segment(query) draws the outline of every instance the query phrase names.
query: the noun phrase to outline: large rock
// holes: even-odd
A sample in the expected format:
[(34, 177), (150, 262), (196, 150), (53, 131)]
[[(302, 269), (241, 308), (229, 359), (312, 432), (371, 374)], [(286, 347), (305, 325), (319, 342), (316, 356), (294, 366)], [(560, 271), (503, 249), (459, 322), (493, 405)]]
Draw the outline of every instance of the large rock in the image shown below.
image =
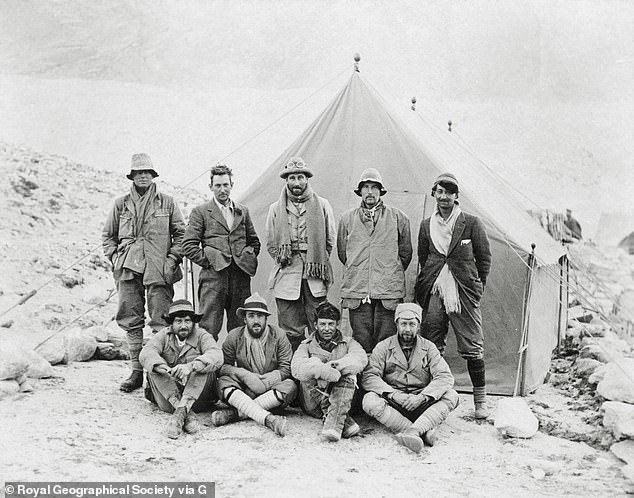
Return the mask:
[(60, 335), (57, 335), (50, 338), (45, 342), (36, 348), (35, 351), (53, 366), (60, 363), (67, 363), (67, 358), (64, 338)]
[(111, 343), (117, 347), (122, 347), (127, 349), (128, 346), (127, 341), (127, 336), (126, 332), (121, 329), (115, 324), (115, 327), (107, 327), (108, 333), (107, 342)]
[(97, 342), (108, 342), (108, 329), (102, 326), (93, 326), (82, 331), (87, 335), (94, 337)]
[(628, 464), (634, 464), (634, 441), (630, 440), (624, 440), (626, 441), (621, 441), (612, 445), (610, 451), (616, 456)]
[(12, 380), (0, 380), (0, 400), (7, 397), (11, 396), (19, 392), (20, 388), (19, 384), (16, 380), (10, 379)]
[(95, 353), (95, 359), (108, 360), (125, 360), (129, 359), (129, 355), (126, 351), (119, 347), (115, 346), (111, 343), (105, 342), (99, 342), (97, 345), (97, 349)]
[(31, 378), (46, 378), (54, 376), (54, 372), (50, 363), (38, 353), (32, 350), (24, 351), (28, 361), (28, 365), (27, 376)]
[(601, 408), (604, 413), (603, 418), (603, 425), (611, 431), (617, 440), (625, 438), (630, 439), (634, 438), (634, 406), (626, 403), (612, 401), (608, 401), (603, 403)]
[(535, 435), (538, 430), (539, 424), (537, 419), (532, 412), (524, 399), (518, 397), (500, 399), (497, 406), (495, 416), (495, 428), (502, 434), (508, 437), (526, 438), (530, 438)]
[(88, 361), (93, 357), (97, 348), (97, 342), (95, 338), (86, 334), (79, 328), (74, 328), (64, 333), (64, 343), (68, 362), (76, 361), (77, 362)]
[(23, 376), (28, 371), (28, 361), (23, 352), (17, 346), (3, 342), (0, 346), (0, 380), (14, 380)]
[(598, 368), (604, 364), (594, 359), (588, 358), (578, 358), (575, 362), (572, 368), (576, 373), (576, 375), (583, 378), (587, 378), (593, 374), (596, 370)]
[(606, 367), (605, 373), (602, 380), (597, 384), (597, 393), (604, 398), (608, 400), (625, 402), (634, 404), (634, 359), (630, 358), (625, 358), (609, 363)]
[(609, 358), (607, 353), (600, 345), (596, 344), (588, 344), (581, 349), (579, 355), (580, 358), (587, 358), (594, 359), (602, 363), (606, 363), (613, 358)]

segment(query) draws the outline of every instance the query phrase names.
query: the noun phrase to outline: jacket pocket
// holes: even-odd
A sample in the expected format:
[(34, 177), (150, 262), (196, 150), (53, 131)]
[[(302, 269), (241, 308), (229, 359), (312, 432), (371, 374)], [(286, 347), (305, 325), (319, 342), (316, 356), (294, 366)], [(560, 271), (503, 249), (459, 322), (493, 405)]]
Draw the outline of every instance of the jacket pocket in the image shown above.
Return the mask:
[(183, 274), (181, 269), (181, 265), (176, 263), (173, 259), (168, 257), (165, 261), (163, 268), (163, 276), (166, 284), (170, 285), (175, 283), (179, 281), (183, 278)]
[(169, 210), (165, 209), (157, 209), (154, 215), (154, 224), (157, 234), (169, 234), (169, 226), (170, 214)]

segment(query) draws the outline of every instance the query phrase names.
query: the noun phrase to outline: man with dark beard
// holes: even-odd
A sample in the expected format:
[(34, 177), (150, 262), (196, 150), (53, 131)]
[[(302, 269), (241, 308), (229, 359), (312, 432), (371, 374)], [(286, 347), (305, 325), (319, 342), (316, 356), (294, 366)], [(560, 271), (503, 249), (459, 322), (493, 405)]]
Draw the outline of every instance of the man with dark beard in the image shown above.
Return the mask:
[(272, 414), (269, 410), (287, 406), (295, 397), (297, 393), (296, 383), (291, 379), (290, 365), (292, 354), (291, 346), (285, 334), (272, 325), (267, 324), (267, 319), (270, 314), (266, 301), (257, 292), (245, 300), (244, 305), (237, 310), (238, 317), (244, 321), (244, 326), (232, 329), (223, 344), (224, 364), (221, 368), (218, 383), (218, 395), (232, 408), (217, 410), (212, 415), (212, 422), (216, 427), (243, 419), (250, 418), (274, 431), (279, 436), (285, 436), (287, 423), (285, 417)]
[(388, 338), (377, 344), (370, 357), (369, 363), (363, 374), (362, 386), (367, 392), (363, 399), (363, 410), (396, 434), (397, 441), (416, 453), (420, 452), (424, 445), (433, 446), (435, 442), (435, 430), (457, 406), (459, 401), (458, 394), (453, 389), (454, 379), (449, 367), (433, 343), (419, 335), (422, 313), (421, 307), (414, 303), (401, 303), (396, 307), (395, 316), (397, 327), (397, 335)]
[(344, 267), (341, 290), (342, 306), (348, 309), (353, 336), (369, 354), (377, 343), (395, 333), (394, 311), (398, 303), (403, 301), (405, 294), (405, 272), (412, 259), (412, 249), (409, 219), (400, 209), (384, 204), (382, 197), (387, 193), (380, 174), (375, 168), (367, 168), (361, 175), (355, 193), (361, 200), (361, 206), (345, 211), (339, 222), (337, 240), (337, 254)]
[(141, 387), (143, 383), (143, 370), (138, 359), (143, 344), (146, 298), (149, 317), (149, 326), (156, 332), (166, 326), (163, 316), (172, 301), (174, 294), (173, 284), (183, 277), (180, 269), (181, 253), (181, 244), (185, 230), (184, 220), (178, 207), (173, 198), (158, 191), (154, 180), (158, 175), (148, 154), (141, 153), (132, 155), (131, 171), (126, 177), (132, 181), (130, 192), (116, 200), (103, 229), (102, 240), (105, 255), (111, 261), (119, 299), (116, 317), (117, 323), (127, 334), (132, 374), (120, 386), (121, 391), (130, 392)]
[(275, 262), (269, 282), (276, 298), (279, 325), (286, 333), (294, 352), (303, 339), (314, 332), (316, 317), (316, 307), (326, 299), (328, 288), (332, 281), (332, 269), (329, 258), (335, 243), (335, 226), (332, 208), (328, 201), (315, 193), (309, 185), (309, 179), (314, 175), (301, 157), (292, 157), (279, 174), (286, 182), (279, 199), (270, 206), (267, 219), (267, 250)]
[(216, 370), (220, 368), (223, 362), (222, 352), (210, 335), (195, 325), (201, 320), (201, 315), (195, 314), (191, 302), (184, 300), (177, 300), (170, 307), (165, 319), (170, 325), (153, 336), (140, 353), (139, 360), (148, 373), (148, 388), (145, 396), (163, 411), (173, 413), (167, 428), (167, 436), (173, 439), (178, 438), (184, 429), (187, 433), (195, 433), (200, 429), (193, 412), (210, 408), (216, 401), (215, 387)]

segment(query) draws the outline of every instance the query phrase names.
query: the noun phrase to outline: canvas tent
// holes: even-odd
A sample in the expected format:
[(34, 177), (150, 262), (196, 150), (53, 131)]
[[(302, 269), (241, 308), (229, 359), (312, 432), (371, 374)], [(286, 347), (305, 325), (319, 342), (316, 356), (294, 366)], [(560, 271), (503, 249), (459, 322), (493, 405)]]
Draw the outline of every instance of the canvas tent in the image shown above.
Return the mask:
[[(491, 393), (512, 394), (517, 379), (521, 392), (530, 392), (543, 382), (565, 313), (559, 303), (566, 302), (559, 283), (561, 258), (564, 252), (511, 198), (504, 186), (472, 157), (464, 154), (455, 143), (447, 142), (434, 130), (424, 130), (415, 123), (409, 128), (358, 73), (354, 72), (348, 82), (327, 107), (314, 121), (247, 190), (241, 199), (249, 208), (257, 231), (263, 243), (257, 274), (252, 281), (252, 289), (264, 294), (274, 309), (274, 299), (267, 285), (273, 262), (265, 248), (265, 222), (269, 205), (278, 199), (284, 184), (278, 173), (290, 156), (302, 156), (316, 173), (310, 182), (315, 191), (330, 200), (337, 219), (346, 210), (359, 204), (359, 198), (353, 192), (362, 171), (368, 167), (377, 167), (382, 174), (388, 192), (384, 198), (386, 203), (402, 209), (410, 218), (415, 257), (407, 271), (407, 300), (412, 300), (414, 283), (417, 271), (416, 240), (421, 219), (430, 215), (434, 205), (430, 190), (435, 176), (444, 171), (453, 171), (462, 183), (460, 198), (462, 209), (482, 217), (490, 237), (493, 255), (493, 267), (482, 304), (486, 343), (487, 383)], [(455, 374), (457, 388), (470, 389), (464, 361), (457, 357), (453, 341), (448, 348), (447, 359)], [(335, 281), (329, 292), (329, 300), (339, 306), (342, 268), (333, 249), (332, 258)], [(532, 244), (536, 245), (534, 275), (528, 298), (528, 262)], [(523, 340), (526, 345), (524, 356), (518, 353)], [(525, 300), (527, 312), (524, 320)]]

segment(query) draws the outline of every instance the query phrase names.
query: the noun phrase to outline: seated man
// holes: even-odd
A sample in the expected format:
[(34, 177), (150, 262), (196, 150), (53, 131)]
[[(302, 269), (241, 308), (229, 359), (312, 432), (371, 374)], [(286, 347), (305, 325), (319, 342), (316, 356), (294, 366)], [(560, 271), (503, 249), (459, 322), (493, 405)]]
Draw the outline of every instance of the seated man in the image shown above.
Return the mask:
[(170, 306), (168, 314), (163, 316), (169, 325), (154, 335), (141, 351), (139, 360), (148, 373), (148, 388), (146, 397), (157, 404), (160, 409), (173, 414), (166, 429), (167, 436), (173, 439), (179, 438), (183, 430), (191, 434), (197, 432), (199, 427), (193, 412), (212, 407), (216, 400), (215, 388), (216, 370), (222, 366), (223, 359), (222, 352), (210, 335), (195, 325), (201, 320), (201, 315), (195, 314), (192, 304), (185, 300), (177, 300)]
[(221, 426), (241, 419), (250, 418), (274, 431), (279, 436), (285, 436), (287, 422), (285, 417), (271, 414), (268, 410), (287, 406), (297, 395), (297, 386), (291, 378), (290, 366), (292, 355), (291, 346), (284, 332), (267, 323), (267, 319), (270, 314), (266, 301), (256, 293), (245, 300), (244, 305), (236, 310), (237, 315), (246, 324), (230, 331), (222, 347), (224, 363), (219, 372), (218, 391), (221, 398), (234, 408), (218, 410), (212, 414), (212, 421), (215, 426)]
[(291, 364), (291, 371), (294, 377), (300, 381), (300, 405), (306, 413), (316, 418), (324, 418), (322, 436), (328, 441), (337, 441), (342, 437), (347, 438), (355, 436), (360, 432), (359, 426), (349, 414), (356, 385), (356, 375), (361, 372), (368, 362), (366, 353), (360, 344), (351, 337), (344, 337), (338, 327), (340, 316), (339, 310), (326, 300), (316, 308), (316, 329), (314, 335), (301, 343), (294, 355)]
[(419, 335), (422, 312), (421, 307), (414, 303), (403, 303), (396, 306), (395, 319), (397, 326), (397, 334), (378, 343), (371, 354), (368, 366), (363, 375), (362, 386), (367, 392), (362, 401), (364, 411), (391, 430), (397, 433), (396, 438), (398, 442), (418, 454), (425, 444), (432, 447), (434, 443), (434, 431), (457, 406), (459, 401), (458, 394), (453, 389), (454, 378), (447, 364), (434, 344)]

